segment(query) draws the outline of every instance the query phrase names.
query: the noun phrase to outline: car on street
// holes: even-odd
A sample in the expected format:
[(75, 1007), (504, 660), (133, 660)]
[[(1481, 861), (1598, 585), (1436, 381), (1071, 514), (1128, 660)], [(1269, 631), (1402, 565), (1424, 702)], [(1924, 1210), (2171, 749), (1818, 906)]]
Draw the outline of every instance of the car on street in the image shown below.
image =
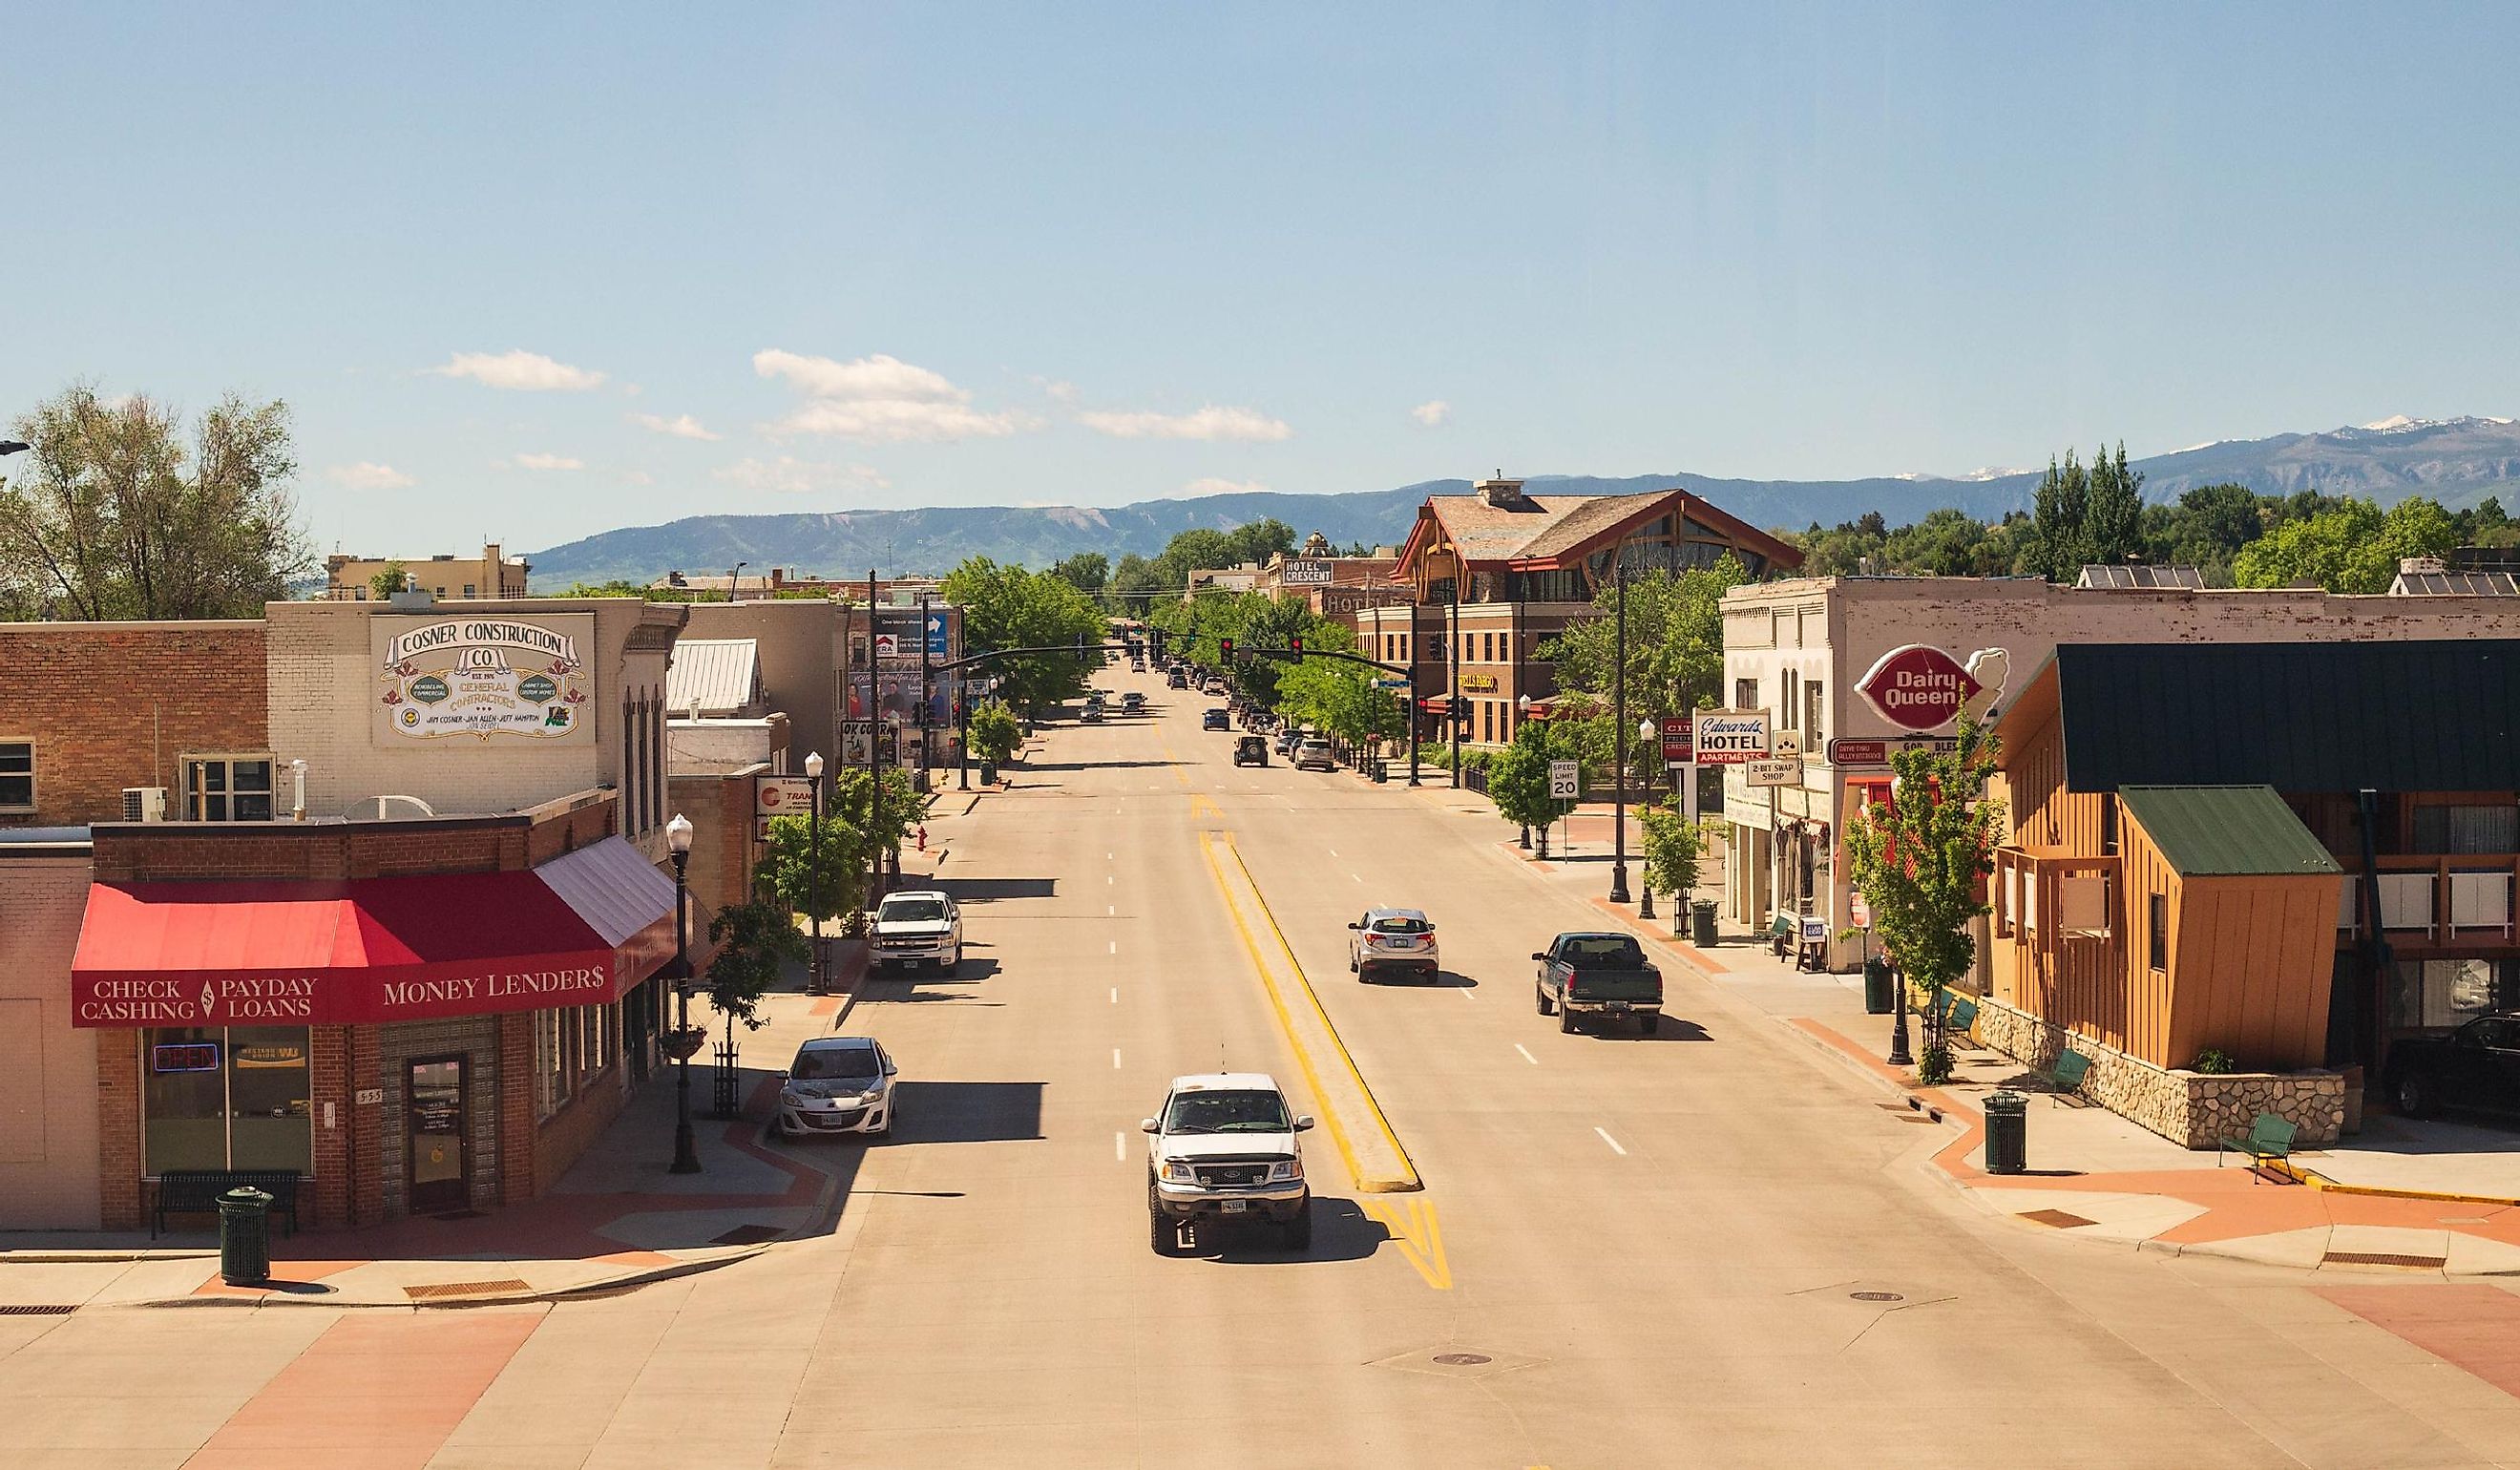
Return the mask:
[(803, 1042), (781, 1081), (781, 1091), (773, 1125), (773, 1134), (786, 1138), (832, 1135), (889, 1136), (897, 1116), (895, 1090), (896, 1064), (875, 1039), (862, 1037), (816, 1037)]
[(1226, 731), (1231, 728), (1226, 711), (1221, 708), (1210, 708), (1202, 713), (1202, 730), (1207, 731)]
[(1151, 1246), (1158, 1255), (1173, 1255), (1184, 1231), (1225, 1222), (1265, 1220), (1279, 1227), (1289, 1249), (1309, 1250), (1313, 1216), (1298, 1135), (1314, 1126), (1312, 1117), (1293, 1115), (1273, 1077), (1258, 1073), (1215, 1073), (1174, 1078), (1159, 1113), (1140, 1122), (1147, 1136), (1147, 1183)]
[(1440, 974), (1440, 958), (1434, 927), (1420, 910), (1395, 908), (1377, 908), (1367, 911), (1359, 921), (1350, 922), (1350, 967), (1362, 983), (1372, 983), (1378, 974), (1394, 970), (1413, 971), (1431, 981)]
[(1177, 667), (1167, 672), (1166, 682), (1168, 689), (1187, 689), (1189, 682), (1188, 677), (1184, 671)]
[(1228, 694), (1228, 688), (1222, 679), (1211, 676), (1202, 687), (1202, 692), (1208, 695), (1222, 697)]
[(1101, 701), (1090, 702), (1084, 707), (1081, 717), (1081, 723), (1102, 723), (1105, 719), (1105, 707)]
[(1541, 1015), (1557, 1015), (1561, 1032), (1577, 1031), (1580, 1018), (1636, 1020), (1642, 1032), (1653, 1035), (1658, 1029), (1663, 999), (1662, 978), (1632, 935), (1610, 932), (1566, 932), (1555, 936), (1549, 949), (1531, 956), (1540, 965), (1536, 982), (1536, 1008)]
[(1293, 756), (1293, 764), (1297, 770), (1335, 771), (1336, 761), (1328, 740), (1318, 737), (1307, 737), (1296, 745)]
[(1146, 696), (1141, 691), (1131, 690), (1121, 695), (1120, 708), (1122, 713), (1132, 715), (1143, 713), (1147, 704)]
[(2520, 1014), (2497, 1013), (2476, 1017), (2446, 1036), (2403, 1038), (2392, 1043), (2388, 1051), (2389, 1095), (2398, 1112), (2414, 1118), (2430, 1117), (2446, 1108), (2503, 1114), (2520, 1113)]
[(1291, 757), (1303, 737), (1303, 732), (1298, 728), (1290, 726), (1279, 731), (1275, 742), (1277, 753), (1282, 757)]
[(1264, 738), (1256, 735), (1244, 735), (1238, 738), (1232, 763), (1237, 767), (1251, 765), (1265, 768), (1268, 764), (1268, 747)]
[(887, 966), (940, 965), (949, 969), (960, 966), (963, 948), (963, 928), (958, 907), (948, 894), (934, 890), (905, 890), (885, 896), (874, 913), (871, 969), (879, 972)]

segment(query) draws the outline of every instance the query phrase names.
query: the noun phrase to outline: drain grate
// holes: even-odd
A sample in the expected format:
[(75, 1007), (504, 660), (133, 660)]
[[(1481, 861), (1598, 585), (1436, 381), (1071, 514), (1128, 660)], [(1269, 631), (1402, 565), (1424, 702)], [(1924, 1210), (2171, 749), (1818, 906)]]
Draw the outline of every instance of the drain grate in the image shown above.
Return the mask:
[(2323, 1256), (2321, 1264), (2336, 1265), (2380, 1266), (2434, 1270), (2442, 1268), (2447, 1264), (2444, 1257), (2402, 1254), (2330, 1251)]
[(1905, 1301), (1904, 1296), (1899, 1293), (1880, 1291), (1859, 1291), (1849, 1294), (1852, 1300), (1870, 1303), (1892, 1303)]
[(0, 1304), (0, 1315), (22, 1315), (36, 1316), (65, 1315), (73, 1313), (76, 1309), (74, 1305), (42, 1304)]
[(1452, 1366), (1470, 1366), (1487, 1364), (1493, 1361), (1492, 1358), (1486, 1355), (1471, 1353), (1450, 1353), (1435, 1355), (1431, 1360), (1437, 1363)]
[(530, 1290), (529, 1283), (521, 1279), (506, 1278), (494, 1280), (436, 1283), (404, 1287), (408, 1299), (417, 1301)]
[(2058, 1228), (2071, 1228), (2094, 1225), (2095, 1221), (2065, 1211), (2051, 1208), (2023, 1212), (2018, 1218)]
[(786, 1232), (778, 1226), (755, 1224), (749, 1224), (733, 1228), (713, 1238), (713, 1243), (731, 1246), (737, 1246), (767, 1242), (781, 1237)]

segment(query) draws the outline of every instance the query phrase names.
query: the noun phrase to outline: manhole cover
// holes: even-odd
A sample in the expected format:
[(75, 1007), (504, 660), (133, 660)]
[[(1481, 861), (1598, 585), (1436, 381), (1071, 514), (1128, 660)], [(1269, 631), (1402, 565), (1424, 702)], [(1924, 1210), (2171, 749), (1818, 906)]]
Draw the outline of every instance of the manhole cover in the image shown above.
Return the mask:
[(1898, 1302), (1906, 1300), (1902, 1294), (1883, 1291), (1858, 1291), (1850, 1294), (1852, 1300), (1876, 1303), (1891, 1302)]
[(1486, 1355), (1470, 1353), (1436, 1354), (1431, 1360), (1441, 1364), (1460, 1366), (1482, 1365), (1492, 1362), (1493, 1359)]

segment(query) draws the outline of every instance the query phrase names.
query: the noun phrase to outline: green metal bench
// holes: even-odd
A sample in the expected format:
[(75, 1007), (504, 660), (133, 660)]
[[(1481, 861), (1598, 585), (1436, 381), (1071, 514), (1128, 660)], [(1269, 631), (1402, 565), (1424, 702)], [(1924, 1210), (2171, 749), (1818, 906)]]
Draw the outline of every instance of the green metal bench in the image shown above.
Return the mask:
[(2288, 1161), (2297, 1132), (2297, 1125), (2272, 1114), (2261, 1112), (2255, 1117), (2248, 1135), (2242, 1138), (2222, 1138), (2218, 1146), (2217, 1166), (2221, 1167), (2225, 1153), (2234, 1151), (2241, 1152), (2250, 1159), (2253, 1176), (2269, 1163)]
[(1949, 991), (1938, 993), (1936, 1005), (1939, 1029), (1946, 1038), (1957, 1036), (1965, 1037), (1977, 1016), (1979, 1007), (1974, 1000)]
[(2061, 1053), (2050, 1070), (2044, 1075), (2044, 1080), (2059, 1093), (2069, 1095), (2076, 1093), (2092, 1064), (2092, 1057), (2068, 1048)]
[(297, 1209), (301, 1178), (292, 1170), (169, 1170), (161, 1172), (155, 1194), (151, 1232), (153, 1238), (164, 1228), (167, 1214), (217, 1214), (219, 1195), (240, 1187), (253, 1187), (272, 1196), (271, 1216), (286, 1222), (288, 1235), (293, 1236), (298, 1224)]

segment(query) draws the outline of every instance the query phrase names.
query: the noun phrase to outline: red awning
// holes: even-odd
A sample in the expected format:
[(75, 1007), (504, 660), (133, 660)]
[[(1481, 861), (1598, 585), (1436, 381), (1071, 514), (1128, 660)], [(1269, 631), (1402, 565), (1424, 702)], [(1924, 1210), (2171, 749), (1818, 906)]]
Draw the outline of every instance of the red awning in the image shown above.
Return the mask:
[(670, 953), (672, 885), (621, 839), (613, 838), (538, 870), (343, 880), (93, 883), (72, 968), (73, 1025), (85, 1027), (372, 1023), (593, 1003), (616, 999)]

